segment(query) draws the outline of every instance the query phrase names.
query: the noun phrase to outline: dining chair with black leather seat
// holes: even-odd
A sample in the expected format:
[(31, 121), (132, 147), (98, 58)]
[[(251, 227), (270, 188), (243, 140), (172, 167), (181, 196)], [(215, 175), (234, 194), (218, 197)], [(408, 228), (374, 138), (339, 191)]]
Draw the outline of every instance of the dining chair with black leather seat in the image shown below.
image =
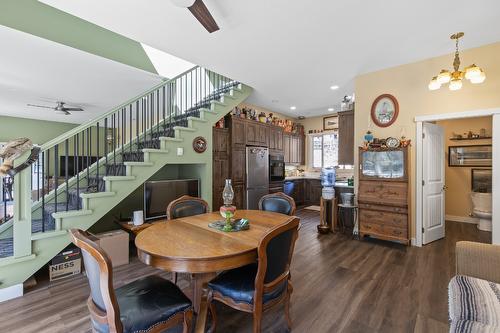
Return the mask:
[(185, 195), (169, 203), (166, 214), (168, 220), (196, 215), (207, 213), (209, 212), (209, 207), (208, 203), (204, 200), (200, 198)]
[(259, 210), (276, 212), (292, 216), (295, 214), (296, 206), (294, 199), (282, 192), (276, 192), (278, 193), (273, 193), (265, 195), (260, 199), (258, 204)]
[(284, 302), (285, 308), (285, 316), (288, 330), (291, 330), (291, 321), (289, 313), (290, 297), (293, 290), (290, 273), (290, 266), (295, 244), (298, 234), (299, 218), (292, 216), (284, 223), (272, 229), (260, 240), (258, 248), (258, 262), (253, 264), (223, 272), (208, 283), (208, 302), (212, 320), (211, 333), (215, 331), (217, 320), (215, 305), (214, 301), (219, 301), (235, 309), (246, 312), (253, 313), (253, 333), (261, 333), (261, 324), (263, 312), (276, 305)]
[[(197, 215), (207, 213), (209, 212), (209, 207), (208, 203), (204, 200), (200, 198), (194, 197), (188, 195), (184, 195), (179, 198), (174, 200), (168, 204), (166, 212), (167, 216), (167, 220), (169, 220)], [(178, 279), (178, 274), (175, 272), (173, 272), (173, 280), (176, 284)]]
[(170, 281), (155, 275), (139, 279), (116, 289), (113, 288), (113, 271), (111, 261), (103, 249), (92, 240), (88, 232), (77, 229), (71, 229), (70, 233), (73, 243), (82, 250), (82, 254), (87, 277), (89, 282), (91, 294), (88, 299), (87, 303), (90, 313), (92, 332), (103, 333), (161, 332), (166, 329), (182, 324), (184, 333), (191, 332), (193, 312), (192, 303), (178, 287)]

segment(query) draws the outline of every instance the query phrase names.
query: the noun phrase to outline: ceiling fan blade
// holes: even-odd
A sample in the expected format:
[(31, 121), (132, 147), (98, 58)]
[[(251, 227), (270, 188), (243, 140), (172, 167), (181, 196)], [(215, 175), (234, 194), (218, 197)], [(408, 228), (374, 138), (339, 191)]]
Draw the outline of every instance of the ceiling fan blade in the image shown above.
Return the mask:
[(219, 28), (217, 24), (202, 0), (196, 0), (192, 6), (188, 7), (190, 11), (200, 23), (204, 26), (206, 30), (210, 33), (217, 31)]
[(51, 107), (39, 105), (27, 104), (29, 106), (43, 108), (54, 109), (54, 107)]
[(67, 108), (65, 107), (64, 106), (63, 111), (85, 111), (81, 108)]

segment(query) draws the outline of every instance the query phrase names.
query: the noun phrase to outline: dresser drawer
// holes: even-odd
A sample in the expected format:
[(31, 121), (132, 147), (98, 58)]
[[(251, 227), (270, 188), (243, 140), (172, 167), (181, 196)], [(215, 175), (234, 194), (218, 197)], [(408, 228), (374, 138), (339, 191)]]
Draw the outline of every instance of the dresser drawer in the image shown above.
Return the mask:
[(408, 215), (404, 214), (382, 211), (364, 209), (360, 208), (359, 211), (359, 221), (361, 226), (366, 223), (375, 225), (386, 226), (393, 228), (396, 228), (404, 230), (408, 230)]
[(360, 233), (370, 235), (376, 236), (380, 236), (392, 239), (392, 238), (396, 239), (407, 240), (408, 238), (408, 232), (406, 229), (396, 228), (387, 225), (383, 225), (371, 223), (361, 223), (360, 226)]
[(359, 209), (365, 209), (378, 211), (393, 212), (393, 213), (408, 214), (408, 209), (405, 207), (391, 206), (376, 204), (368, 203), (364, 203), (358, 202)]
[(408, 199), (408, 190), (407, 183), (383, 181), (360, 181), (358, 195), (358, 201), (366, 203), (372, 203), (406, 207)]

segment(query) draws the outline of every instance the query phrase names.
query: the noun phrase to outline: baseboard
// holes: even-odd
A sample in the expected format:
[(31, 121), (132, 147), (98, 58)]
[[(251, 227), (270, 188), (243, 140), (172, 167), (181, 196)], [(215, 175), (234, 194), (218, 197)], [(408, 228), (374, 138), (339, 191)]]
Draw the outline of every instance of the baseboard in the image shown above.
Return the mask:
[(478, 224), (479, 220), (478, 218), (474, 217), (468, 217), (460, 216), (448, 215), (448, 213), (445, 217), (445, 220), (448, 221), (460, 222), (465, 223)]
[(23, 285), (22, 283), (20, 284), (14, 285), (10, 287), (0, 289), (0, 303), (5, 301), (23, 296)]

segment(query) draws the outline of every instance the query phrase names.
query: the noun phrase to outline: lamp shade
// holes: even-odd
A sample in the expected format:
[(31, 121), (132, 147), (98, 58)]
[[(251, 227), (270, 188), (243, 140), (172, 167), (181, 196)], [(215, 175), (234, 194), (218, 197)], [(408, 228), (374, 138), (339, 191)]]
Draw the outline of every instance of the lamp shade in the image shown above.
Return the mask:
[(482, 69), (474, 64), (466, 68), (465, 69), (465, 78), (469, 80), (470, 80), (473, 78), (481, 76)]
[(453, 91), (458, 90), (462, 88), (462, 80), (459, 78), (454, 78), (450, 81), (449, 88), (449, 89)]
[(449, 71), (445, 70), (441, 70), (440, 74), (437, 76), (437, 80), (439, 84), (445, 84), (449, 82), (450, 82), (451, 78), (451, 74)]
[(437, 77), (433, 77), (430, 82), (428, 86), (429, 90), (438, 90), (441, 86), (442, 85), (438, 82)]
[(474, 84), (479, 84), (485, 81), (486, 77), (485, 73), (481, 70), (479, 74), (480, 75), (475, 76), (471, 78), (470, 77), (470, 82)]

